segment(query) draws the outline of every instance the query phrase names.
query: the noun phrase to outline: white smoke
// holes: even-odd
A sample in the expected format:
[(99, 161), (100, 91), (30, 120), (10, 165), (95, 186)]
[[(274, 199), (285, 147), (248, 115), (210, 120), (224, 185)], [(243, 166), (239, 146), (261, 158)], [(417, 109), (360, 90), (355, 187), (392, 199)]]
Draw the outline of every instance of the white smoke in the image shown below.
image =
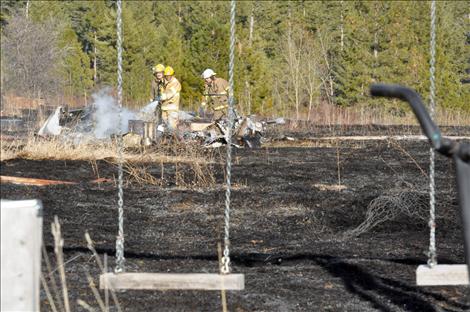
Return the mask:
[(145, 114), (150, 114), (154, 113), (156, 108), (158, 104), (158, 102), (156, 101), (152, 101), (140, 110), (140, 113)]
[(92, 117), (93, 123), (93, 135), (99, 139), (109, 138), (112, 134), (118, 134), (120, 129), (122, 134), (128, 132), (128, 121), (136, 118), (136, 113), (123, 107), (121, 113), (121, 118), (119, 118), (119, 113), (120, 109), (115, 98), (110, 95), (110, 89), (106, 88), (99, 91), (99, 92), (92, 95), (93, 101), (92, 105), (93, 109)]
[[(84, 140), (103, 139), (108, 139), (113, 135), (121, 133), (125, 134), (129, 131), (128, 126), (130, 120), (154, 121), (155, 117), (155, 110), (157, 105), (156, 101), (151, 102), (138, 111), (133, 111), (123, 107), (121, 111), (121, 116), (119, 116), (120, 110), (116, 100), (111, 94), (111, 88), (105, 88), (92, 95), (92, 104), (85, 108), (85, 112), (80, 121), (71, 132), (62, 133), (67, 137), (75, 142), (80, 142)], [(192, 120), (194, 116), (185, 112), (179, 111), (178, 116), (180, 120)], [(58, 123), (58, 113), (56, 113), (57, 117), (57, 125)]]

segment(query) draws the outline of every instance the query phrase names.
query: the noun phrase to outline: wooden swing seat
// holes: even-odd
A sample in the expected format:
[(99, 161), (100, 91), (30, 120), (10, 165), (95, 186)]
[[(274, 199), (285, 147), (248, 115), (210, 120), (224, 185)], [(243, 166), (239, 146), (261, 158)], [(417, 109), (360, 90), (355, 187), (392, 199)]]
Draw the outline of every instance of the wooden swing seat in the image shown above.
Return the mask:
[(228, 274), (226, 275), (213, 273), (116, 273), (105, 273), (100, 276), (100, 289), (111, 289), (115, 290), (132, 289), (140, 290), (144, 289), (153, 290), (244, 290), (244, 274)]
[(469, 285), (469, 274), (468, 270), (467, 265), (461, 264), (455, 265), (436, 265), (432, 267), (425, 265), (421, 265), (417, 267), (416, 274), (416, 282), (418, 286), (434, 286), (457, 285)]

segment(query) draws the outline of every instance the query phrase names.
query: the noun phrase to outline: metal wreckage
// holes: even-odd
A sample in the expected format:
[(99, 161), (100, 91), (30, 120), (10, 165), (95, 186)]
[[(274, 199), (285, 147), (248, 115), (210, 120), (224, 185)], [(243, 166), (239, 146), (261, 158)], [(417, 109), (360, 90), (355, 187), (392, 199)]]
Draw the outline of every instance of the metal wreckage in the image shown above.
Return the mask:
[[(195, 142), (205, 147), (217, 147), (227, 144), (226, 138), (228, 131), (229, 120), (226, 116), (216, 120), (211, 120), (209, 113), (201, 117), (192, 112), (178, 111), (179, 123), (177, 129), (170, 129), (162, 119), (158, 101), (153, 101), (139, 111), (132, 113), (121, 119), (124, 124), (122, 128), (123, 140), (125, 146), (129, 147), (157, 145), (163, 140), (170, 138), (176, 138), (188, 142)], [(75, 141), (108, 139), (119, 133), (116, 120), (113, 128), (98, 135), (96, 129), (100, 120), (107, 117), (102, 114), (98, 114), (96, 105), (90, 105), (81, 109), (70, 109), (66, 106), (59, 106), (49, 117), (38, 132), (38, 136), (61, 136), (67, 139)], [(285, 124), (284, 118), (260, 121), (256, 120), (256, 116), (242, 116), (234, 110), (234, 119), (232, 131), (232, 145), (238, 148), (260, 148), (268, 125)], [(119, 109), (115, 106), (111, 114), (119, 116)]]

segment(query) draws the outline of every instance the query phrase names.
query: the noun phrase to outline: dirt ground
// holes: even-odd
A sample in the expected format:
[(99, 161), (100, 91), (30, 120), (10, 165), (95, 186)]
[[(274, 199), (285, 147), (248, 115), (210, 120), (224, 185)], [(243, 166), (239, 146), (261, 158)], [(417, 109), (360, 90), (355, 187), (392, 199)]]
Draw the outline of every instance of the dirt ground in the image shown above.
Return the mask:
[[(245, 274), (246, 287), (244, 291), (228, 292), (229, 311), (470, 311), (470, 292), (468, 287), (416, 287), (415, 270), (418, 265), (426, 263), (429, 238), (425, 212), (411, 217), (402, 213), (359, 236), (344, 239), (344, 234), (358, 226), (364, 220), (367, 207), (372, 200), (401, 190), (412, 192), (426, 202), (428, 198), (426, 194), (429, 151), (427, 142), (341, 141), (338, 145), (302, 146), (265, 147), (254, 150), (243, 149), (234, 151), (231, 233), (233, 272)], [(223, 170), (218, 164), (212, 166), (216, 173), (216, 186), (203, 188), (175, 185), (176, 167), (172, 164), (164, 164), (164, 186), (143, 185), (129, 180), (126, 174), (125, 196), (126, 270), (130, 272), (218, 272), (216, 245), (222, 236), (224, 199)], [(78, 185), (62, 185), (42, 187), (1, 184), (1, 197), (8, 199), (40, 198), (44, 205), (45, 242), (50, 259), (54, 257), (50, 224), (56, 214), (60, 219), (63, 231), (67, 279), (73, 311), (83, 311), (75, 302), (81, 299), (99, 310), (85, 275), (88, 270), (98, 283), (99, 270), (84, 240), (85, 230), (90, 233), (100, 254), (108, 253), (110, 266), (114, 266), (115, 240), (117, 233), (117, 191), (114, 183), (91, 184), (86, 182), (98, 177), (115, 178), (117, 171), (115, 165), (105, 160), (96, 162), (15, 160), (1, 162), (1, 175), (80, 181)], [(437, 155), (437, 238), (439, 263), (463, 263), (463, 247), (455, 187), (455, 173), (451, 161)], [(220, 291), (126, 291), (116, 293), (123, 311), (221, 311)], [(147, 171), (160, 180), (163, 168), (159, 164), (145, 164)], [(42, 291), (42, 311), (50, 310), (46, 297)], [(189, 167), (180, 166), (178, 170), (191, 176)]]

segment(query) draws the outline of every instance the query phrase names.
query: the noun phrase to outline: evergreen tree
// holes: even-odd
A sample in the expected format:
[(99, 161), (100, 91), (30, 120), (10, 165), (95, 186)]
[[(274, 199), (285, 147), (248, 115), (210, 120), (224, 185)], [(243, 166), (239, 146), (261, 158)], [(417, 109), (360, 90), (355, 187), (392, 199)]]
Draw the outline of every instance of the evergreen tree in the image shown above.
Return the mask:
[[(235, 93), (239, 109), (245, 113), (281, 114), (290, 115), (298, 109), (299, 118), (310, 109), (314, 103), (326, 102), (345, 106), (372, 105), (380, 108), (390, 101), (368, 97), (368, 86), (375, 82), (398, 83), (412, 87), (427, 98), (429, 89), (430, 2), (360, 1), (242, 1), (237, 4), (237, 28), (235, 70)], [(230, 2), (208, 1), (126, 1), (123, 2), (124, 94), (125, 103), (141, 106), (149, 100), (150, 83), (152, 79), (151, 67), (158, 63), (172, 66), (182, 84), (182, 108), (196, 109), (202, 96), (203, 82), (200, 75), (205, 68), (212, 68), (222, 77), (228, 79), (230, 24)], [(0, 20), (2, 35), (11, 15), (21, 14), (39, 25), (53, 22), (58, 32), (57, 46), (50, 48), (60, 50), (61, 59), (57, 71), (58, 79), (64, 83), (62, 92), (68, 95), (81, 95), (103, 86), (116, 86), (117, 59), (116, 42), (116, 2), (111, 0), (87, 1), (15, 1), (1, 0)], [(469, 109), (470, 85), (460, 82), (466, 79), (470, 52), (469, 35), (469, 2), (437, 1), (437, 46), (436, 81), (438, 106), (448, 109)], [(299, 58), (299, 69), (292, 71), (292, 62), (286, 62), (286, 46), (293, 43)], [(2, 83), (7, 74), (2, 67)], [(8, 59), (2, 50), (2, 62)]]
[(64, 82), (64, 90), (65, 94), (70, 96), (86, 94), (91, 88), (93, 84), (90, 66), (90, 61), (88, 55), (84, 52), (75, 32), (68, 25), (62, 32), (58, 45), (64, 52), (61, 66), (59, 70)]
[(469, 12), (470, 2), (467, 2), (467, 10), (457, 2), (437, 2), (437, 29), (436, 74), (437, 105), (445, 108), (470, 110), (470, 85), (461, 83), (465, 76), (466, 63), (470, 58), (470, 45), (466, 43), (466, 31), (468, 34), (470, 27), (470, 23)]

